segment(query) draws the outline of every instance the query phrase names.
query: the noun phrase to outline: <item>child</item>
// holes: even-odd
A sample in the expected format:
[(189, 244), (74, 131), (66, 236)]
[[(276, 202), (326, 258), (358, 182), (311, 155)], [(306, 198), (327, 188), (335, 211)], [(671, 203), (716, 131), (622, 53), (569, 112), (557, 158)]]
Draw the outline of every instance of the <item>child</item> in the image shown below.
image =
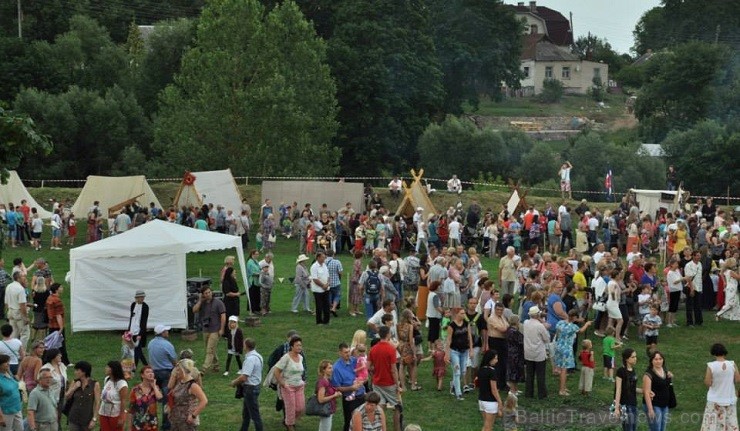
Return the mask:
[(273, 286), (274, 281), (272, 277), (269, 272), (269, 265), (267, 262), (263, 262), (261, 266), (261, 270), (259, 278), (260, 288), (260, 303), (261, 315), (263, 316), (267, 314), (271, 311), (270, 309), (271, 293)]
[(227, 329), (224, 335), (227, 341), (227, 357), (225, 369), (223, 376), (228, 376), (233, 355), (236, 359), (237, 371), (241, 369), (242, 365), (242, 357), (244, 341), (242, 332), (238, 325), (238, 317), (234, 315), (231, 315), (228, 320)]
[(666, 266), (666, 257), (667, 253), (666, 246), (666, 241), (663, 235), (661, 234), (658, 240), (658, 244), (659, 260), (661, 266), (664, 267)]
[(375, 245), (377, 234), (375, 230), (372, 225), (368, 224), (365, 228), (365, 250), (368, 255), (372, 255), (373, 250), (375, 249)]
[(74, 213), (70, 213), (68, 223), (68, 238), (67, 245), (74, 245), (77, 233), (77, 228)]
[(122, 344), (121, 351), (122, 353), (120, 362), (127, 380), (131, 378), (131, 376), (135, 371), (135, 349), (138, 343), (133, 341), (133, 335), (127, 330), (122, 336)]
[(258, 232), (256, 235), (255, 239), (256, 241), (256, 249), (262, 251), (263, 249), (263, 236), (261, 232)]
[(662, 320), (659, 315), (659, 306), (655, 304), (650, 305), (650, 313), (643, 318), (642, 323), (644, 330), (648, 356), (657, 346), (658, 342), (659, 329), (662, 324)]
[(582, 343), (582, 350), (580, 353), (579, 358), (582, 365), (579, 383), (579, 388), (582, 395), (587, 396), (589, 395), (592, 389), (595, 365), (592, 340), (588, 339), (584, 339)]
[(622, 344), (618, 342), (614, 336), (615, 334), (615, 328), (612, 326), (608, 326), (605, 331), (606, 335), (603, 341), (603, 359), (604, 373), (603, 378), (607, 379), (611, 382), (614, 382), (615, 354), (615, 349), (620, 348)]
[[(357, 359), (355, 370), (355, 375), (356, 375), (354, 383), (364, 385), (367, 383), (369, 375), (369, 369), (367, 359), (367, 349), (365, 344), (360, 343), (355, 346), (354, 351), (354, 355)], [(344, 398), (346, 401), (353, 401), (357, 393), (353, 392)]]
[(451, 321), (451, 316), (450, 309), (446, 308), (443, 314), (443, 318), (441, 319), (440, 326), (440, 340), (444, 343), (447, 337), (447, 329)]
[(434, 350), (430, 357), (433, 362), (433, 375), (437, 381), (437, 391), (441, 391), (444, 378), (445, 378), (447, 367), (445, 360), (445, 355), (444, 346), (442, 340), (437, 339), (434, 344)]
[[(639, 322), (642, 322), (646, 316), (650, 313), (650, 307), (652, 298), (651, 289), (650, 285), (646, 284), (642, 286), (642, 290), (638, 296), (638, 302)], [(644, 340), (643, 329), (642, 326), (639, 331), (639, 338)]]
[(518, 411), (518, 400), (517, 396), (513, 393), (509, 393), (509, 394), (504, 404), (503, 411), (503, 426), (505, 431), (517, 431), (518, 427), (519, 420)]
[(355, 240), (355, 251), (363, 251), (364, 247), (365, 229), (363, 224), (360, 224), (355, 230), (354, 234)]

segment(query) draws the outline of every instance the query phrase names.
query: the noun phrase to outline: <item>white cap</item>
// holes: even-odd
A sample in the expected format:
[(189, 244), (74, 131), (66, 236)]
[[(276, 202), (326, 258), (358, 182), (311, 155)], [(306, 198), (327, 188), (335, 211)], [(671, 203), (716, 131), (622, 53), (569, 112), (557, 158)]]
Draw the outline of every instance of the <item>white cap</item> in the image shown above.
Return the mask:
[(422, 207), (418, 207), (417, 206), (416, 211), (421, 212), (423, 212), (424, 209)]
[(531, 308), (530, 306), (528, 313), (530, 316), (540, 314), (540, 308), (537, 306), (532, 306)]
[(238, 316), (234, 315), (233, 315), (228, 318), (229, 323), (230, 322), (238, 322)]
[(168, 331), (171, 329), (171, 328), (172, 327), (160, 324), (158, 325), (156, 325), (154, 331), (156, 335), (161, 335), (163, 332)]

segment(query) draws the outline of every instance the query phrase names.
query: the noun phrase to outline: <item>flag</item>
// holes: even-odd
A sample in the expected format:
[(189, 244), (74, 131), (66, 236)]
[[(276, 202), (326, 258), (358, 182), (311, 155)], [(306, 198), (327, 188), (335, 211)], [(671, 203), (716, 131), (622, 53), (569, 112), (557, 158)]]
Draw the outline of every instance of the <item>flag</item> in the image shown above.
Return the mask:
[(605, 177), (604, 186), (606, 190), (607, 194), (607, 201), (612, 201), (613, 187), (612, 178), (613, 180), (611, 168), (610, 170), (609, 168)]

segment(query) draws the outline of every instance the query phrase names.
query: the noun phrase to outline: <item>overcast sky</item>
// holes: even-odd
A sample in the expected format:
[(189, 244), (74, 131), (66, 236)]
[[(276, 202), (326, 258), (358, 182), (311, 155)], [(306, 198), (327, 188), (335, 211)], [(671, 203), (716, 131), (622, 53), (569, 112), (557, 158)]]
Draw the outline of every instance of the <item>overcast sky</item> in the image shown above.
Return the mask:
[[(628, 53), (634, 42), (632, 33), (640, 17), (648, 10), (660, 5), (660, 0), (537, 0), (537, 6), (545, 6), (558, 11), (568, 19), (570, 11), (573, 13), (573, 19), (574, 39), (587, 35), (589, 31), (599, 37), (607, 39), (613, 49), (620, 53)], [(518, 4), (517, 0), (504, 0), (508, 4)], [(525, 5), (529, 5), (529, 0), (524, 0)]]

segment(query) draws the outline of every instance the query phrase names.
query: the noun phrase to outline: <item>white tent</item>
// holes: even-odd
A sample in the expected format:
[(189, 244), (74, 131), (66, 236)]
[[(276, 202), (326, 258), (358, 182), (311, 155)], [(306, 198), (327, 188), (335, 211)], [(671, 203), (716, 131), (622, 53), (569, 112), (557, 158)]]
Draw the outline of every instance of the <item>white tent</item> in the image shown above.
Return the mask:
[(655, 218), (656, 213), (660, 208), (664, 208), (670, 212), (676, 211), (680, 206), (682, 190), (677, 191), (659, 190), (629, 189), (638, 205), (640, 212)]
[(174, 199), (174, 204), (178, 209), (182, 206), (200, 206), (211, 203), (215, 206), (220, 204), (227, 210), (232, 210), (235, 214), (239, 214), (242, 201), (242, 197), (234, 179), (230, 169), (225, 170), (197, 172), (190, 172), (195, 179), (191, 186), (183, 182)]
[(19, 206), (22, 200), (26, 200), (29, 207), (33, 208), (37, 208), (39, 216), (42, 218), (50, 218), (52, 214), (38, 204), (28, 191), (21, 180), (16, 171), (9, 171), (9, 177), (6, 184), (0, 184), (0, 203), (6, 204), (11, 203), (17, 206)]
[(168, 222), (156, 220), (120, 234), (70, 250), (71, 319), (73, 332), (97, 330), (126, 330), (129, 317), (129, 305), (132, 301), (136, 290), (143, 289), (147, 295), (146, 300), (151, 310), (148, 324), (151, 329), (158, 324), (165, 324), (177, 328), (187, 328), (186, 253), (235, 248), (244, 286), (248, 286), (244, 255), (239, 237), (199, 230)]
[(137, 199), (142, 206), (148, 207), (150, 202), (154, 202), (157, 207), (162, 208), (157, 198), (154, 194), (145, 177), (141, 176), (110, 177), (100, 176), (88, 176), (85, 185), (81, 192), (72, 209), (76, 218), (85, 218), (89, 210), (95, 201), (100, 201), (99, 207), (103, 216), (107, 216), (108, 208), (127, 200), (137, 197)]

